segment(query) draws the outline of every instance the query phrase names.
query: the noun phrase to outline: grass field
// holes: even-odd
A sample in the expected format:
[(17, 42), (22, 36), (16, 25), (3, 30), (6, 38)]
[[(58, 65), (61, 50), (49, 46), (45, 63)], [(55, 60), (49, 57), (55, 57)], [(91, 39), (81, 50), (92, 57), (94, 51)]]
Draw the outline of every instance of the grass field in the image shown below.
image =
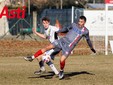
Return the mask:
[[(34, 71), (36, 71), (39, 67), (36, 59), (32, 62), (28, 62), (23, 59), (23, 57), (0, 57), (0, 85), (113, 85), (113, 55), (106, 56), (104, 55), (90, 55), (88, 56), (70, 56), (67, 60), (65, 70), (65, 79), (63, 80), (59, 80), (58, 78), (52, 77), (53, 76), (49, 73), (51, 72), (50, 68), (46, 65), (46, 69), (48, 73), (38, 76), (39, 75), (34, 75)], [(55, 61), (54, 62), (55, 66), (59, 69), (59, 57), (56, 57)]]

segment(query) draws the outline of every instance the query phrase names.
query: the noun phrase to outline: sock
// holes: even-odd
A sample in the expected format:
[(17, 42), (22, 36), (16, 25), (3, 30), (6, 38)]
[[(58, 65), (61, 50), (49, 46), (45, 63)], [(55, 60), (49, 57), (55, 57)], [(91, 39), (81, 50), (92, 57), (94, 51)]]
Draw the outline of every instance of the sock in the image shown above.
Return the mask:
[(43, 65), (40, 69), (41, 71), (45, 71), (45, 67)]
[(33, 59), (36, 57), (32, 56), (32, 60)]
[(60, 61), (60, 67), (61, 71), (63, 71), (65, 64), (65, 59), (64, 61)]
[(44, 53), (40, 50), (38, 51), (34, 54), (34, 56), (35, 58)]
[(58, 71), (52, 62), (50, 61), (47, 63), (46, 63), (52, 70), (52, 72), (53, 70), (56, 75), (60, 73)]
[(42, 61), (39, 62), (40, 70), (41, 70), (45, 71), (44, 62)]

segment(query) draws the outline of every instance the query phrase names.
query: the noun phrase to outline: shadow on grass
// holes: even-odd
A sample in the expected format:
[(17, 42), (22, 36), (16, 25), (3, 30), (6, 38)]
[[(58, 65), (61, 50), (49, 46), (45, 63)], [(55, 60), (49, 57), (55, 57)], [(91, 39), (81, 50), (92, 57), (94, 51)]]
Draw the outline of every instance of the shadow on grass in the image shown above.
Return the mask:
[(40, 75), (37, 75), (29, 77), (27, 78), (43, 78), (48, 79), (52, 79), (55, 74), (53, 73), (55, 72), (50, 71), (45, 73), (44, 73)]
[[(87, 72), (88, 71), (82, 71), (80, 72), (65, 72), (64, 75), (65, 73), (64, 79), (67, 80), (71, 79), (71, 77), (78, 75), (84, 74), (91, 75), (95, 75), (95, 74)], [(27, 77), (30, 78), (42, 78), (47, 79), (58, 78), (58, 76), (56, 77), (54, 73), (55, 72), (50, 72), (52, 71), (45, 73), (41, 75), (31, 76), (33, 77)]]
[(95, 74), (87, 72), (88, 71), (83, 71), (79, 72), (65, 72), (65, 77), (70, 77), (83, 74), (91, 75), (95, 75)]

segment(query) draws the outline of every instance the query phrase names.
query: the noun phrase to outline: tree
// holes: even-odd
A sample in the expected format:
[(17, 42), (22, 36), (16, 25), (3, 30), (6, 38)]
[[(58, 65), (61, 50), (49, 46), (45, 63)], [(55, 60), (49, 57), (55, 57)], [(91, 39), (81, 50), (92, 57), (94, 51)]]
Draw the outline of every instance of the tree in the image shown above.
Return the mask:
[[(61, 5), (64, 7), (68, 7), (75, 6), (85, 7), (85, 6), (87, 2), (87, 0), (31, 0), (32, 5), (33, 4), (37, 4), (35, 5), (39, 8), (43, 8), (50, 7), (48, 8), (56, 7), (57, 9), (61, 8)], [(61, 3), (61, 2), (62, 2), (63, 3)], [(77, 2), (79, 3), (76, 3)]]
[[(38, 11), (39, 15), (41, 12), (41, 11), (47, 8), (54, 8), (58, 9), (63, 8), (71, 8), (73, 6), (78, 7), (85, 8), (87, 3), (87, 0), (30, 0), (33, 8), (32, 11), (34, 10), (34, 9)], [(61, 4), (61, 2), (62, 2), (62, 3)], [(35, 6), (35, 7), (34, 8), (34, 6)]]

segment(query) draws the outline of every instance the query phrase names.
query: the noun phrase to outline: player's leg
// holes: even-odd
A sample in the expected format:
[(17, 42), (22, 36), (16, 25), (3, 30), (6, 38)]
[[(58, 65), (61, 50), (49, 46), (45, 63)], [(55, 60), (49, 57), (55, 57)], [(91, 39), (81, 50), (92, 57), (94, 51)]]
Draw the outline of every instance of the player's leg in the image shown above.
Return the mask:
[[(54, 58), (53, 56), (54, 56), (54, 54), (57, 50), (53, 50), (52, 48), (51, 50), (47, 51), (44, 54), (38, 57), (37, 58), (38, 61), (39, 61), (40, 70), (35, 71), (34, 74), (41, 74), (45, 72), (44, 61), (46, 59), (45, 57), (46, 57), (46, 55), (51, 55), (52, 54), (52, 58)], [(55, 67), (51, 65), (47, 65), (50, 66), (51, 69), (54, 71), (54, 73), (58, 73), (58, 71), (56, 72), (56, 70), (54, 70)], [(40, 57), (42, 57), (41, 59)], [(45, 59), (42, 58), (45, 58)], [(43, 59), (43, 60), (42, 59)], [(52, 63), (52, 62), (51, 62)]]
[(60, 66), (59, 79), (63, 79), (64, 77), (64, 72), (65, 62), (68, 57), (70, 54), (72, 49), (70, 49), (68, 45), (70, 45), (66, 42), (64, 41), (66, 40), (62, 40), (60, 45), (62, 48), (62, 55), (60, 59)]
[(45, 52), (49, 50), (54, 48), (54, 45), (53, 44), (49, 44), (48, 46), (42, 49), (37, 51), (33, 56), (24, 57), (24, 58), (26, 61), (30, 61), (30, 62), (34, 60), (34, 58), (36, 58), (40, 55), (41, 55)]
[[(54, 60), (54, 57), (62, 50), (58, 48), (54, 48), (52, 52), (51, 50), (52, 53), (49, 54), (51, 59), (50, 61), (51, 62), (45, 63), (49, 66), (50, 66), (50, 67), (55, 74), (58, 75), (59, 73), (55, 66), (54, 65), (51, 61), (52, 60)], [(50, 65), (50, 64), (51, 64), (52, 65)]]
[(57, 48), (52, 49), (54, 50), (50, 55), (51, 59), (54, 60), (55, 56), (62, 50), (60, 49), (56, 47)]
[(46, 55), (42, 57), (42, 59), (51, 69), (57, 76), (59, 73), (58, 71), (52, 62), (51, 59), (50, 55)]
[[(52, 49), (48, 51), (45, 52), (45, 56), (42, 57), (42, 59), (51, 69), (57, 76), (59, 72), (58, 71), (54, 65), (51, 60), (54, 60), (55, 55), (59, 53), (60, 51), (61, 50), (57, 48), (53, 48), (55, 49)], [(49, 58), (49, 62), (48, 60)]]
[(60, 70), (59, 75), (59, 79), (63, 79), (64, 77), (64, 72), (65, 62), (68, 57), (69, 56), (62, 55), (60, 59)]
[(37, 75), (44, 73), (45, 73), (46, 69), (45, 71), (44, 62), (43, 60), (42, 62), (42, 56), (46, 55), (44, 54), (40, 56), (36, 59), (39, 61), (40, 70), (35, 71), (34, 74), (39, 74)]

